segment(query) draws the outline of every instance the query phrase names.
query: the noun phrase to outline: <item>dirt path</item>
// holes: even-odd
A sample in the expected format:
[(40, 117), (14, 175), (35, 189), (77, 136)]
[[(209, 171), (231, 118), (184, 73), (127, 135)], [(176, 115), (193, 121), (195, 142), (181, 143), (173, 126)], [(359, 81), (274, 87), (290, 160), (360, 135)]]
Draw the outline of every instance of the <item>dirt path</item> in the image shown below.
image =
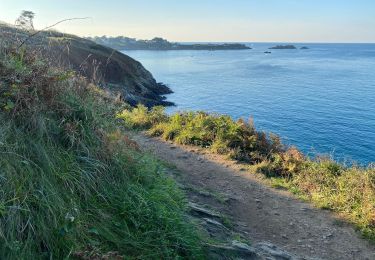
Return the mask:
[(299, 256), (320, 259), (375, 259), (375, 247), (359, 237), (358, 233), (350, 226), (335, 218), (332, 213), (314, 208), (310, 205), (295, 198), (288, 192), (270, 188), (254, 175), (246, 171), (233, 161), (229, 161), (218, 155), (211, 154), (199, 148), (187, 146), (180, 147), (156, 138), (151, 138), (141, 135), (136, 135), (132, 137), (138, 142), (142, 149), (153, 152), (156, 156), (176, 166), (180, 173), (178, 179), (184, 186), (190, 187), (190, 198), (195, 202), (209, 206), (217, 211), (228, 215), (233, 224), (233, 228), (238, 232), (245, 235), (248, 240), (255, 242), (268, 241), (291, 253)]

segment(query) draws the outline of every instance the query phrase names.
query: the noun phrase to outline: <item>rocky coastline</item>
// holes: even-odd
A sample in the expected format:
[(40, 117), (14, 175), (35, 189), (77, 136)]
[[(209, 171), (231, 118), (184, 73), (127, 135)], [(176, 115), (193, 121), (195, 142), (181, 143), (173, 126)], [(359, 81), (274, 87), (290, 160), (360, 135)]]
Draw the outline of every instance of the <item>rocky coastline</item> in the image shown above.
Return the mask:
[(132, 38), (125, 37), (121, 36), (117, 37), (109, 37), (103, 36), (101, 37), (89, 37), (88, 39), (102, 45), (118, 50), (158, 50), (162, 51), (175, 50), (207, 50), (211, 51), (220, 50), (245, 50), (252, 49), (244, 44), (238, 43), (181, 43), (169, 42), (169, 41), (159, 37), (154, 38), (151, 40), (139, 40)]

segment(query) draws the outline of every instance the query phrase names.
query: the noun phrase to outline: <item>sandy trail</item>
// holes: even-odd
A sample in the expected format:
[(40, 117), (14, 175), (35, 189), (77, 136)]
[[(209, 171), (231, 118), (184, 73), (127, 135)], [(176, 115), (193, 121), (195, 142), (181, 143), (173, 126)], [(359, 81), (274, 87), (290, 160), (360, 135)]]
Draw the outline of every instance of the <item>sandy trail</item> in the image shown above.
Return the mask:
[(194, 191), (207, 191), (227, 199), (221, 201), (210, 196), (203, 196), (204, 192), (192, 192), (189, 196), (193, 201), (203, 205), (207, 205), (219, 212), (226, 214), (231, 220), (236, 231), (245, 235), (247, 239), (253, 242), (268, 241), (293, 254), (304, 257), (323, 259), (375, 259), (375, 247), (368, 242), (360, 238), (359, 234), (349, 225), (342, 222), (330, 212), (314, 208), (309, 204), (300, 201), (288, 192), (268, 187), (264, 182), (255, 175), (245, 171), (240, 165), (221, 156), (209, 153), (202, 149), (190, 146), (177, 146), (157, 138), (151, 138), (137, 133), (132, 138), (137, 141), (142, 149), (153, 153), (159, 158), (176, 166), (179, 173), (178, 180), (182, 185), (190, 187)]

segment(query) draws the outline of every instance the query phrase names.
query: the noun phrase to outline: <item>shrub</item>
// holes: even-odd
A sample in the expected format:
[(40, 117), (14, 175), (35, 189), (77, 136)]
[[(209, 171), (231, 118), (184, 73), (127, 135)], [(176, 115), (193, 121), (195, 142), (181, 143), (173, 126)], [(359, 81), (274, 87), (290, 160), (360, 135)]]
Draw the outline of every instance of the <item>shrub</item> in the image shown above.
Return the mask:
[(252, 124), (246, 123), (242, 120), (234, 121), (228, 116), (219, 115), (202, 112), (188, 112), (178, 113), (168, 116), (159, 108), (150, 110), (143, 106), (139, 106), (135, 108), (121, 112), (118, 117), (124, 120), (126, 125), (131, 127), (144, 128), (148, 129), (149, 134), (153, 136), (160, 136), (167, 140), (173, 140), (180, 144), (188, 144), (211, 148), (212, 150), (223, 154), (227, 154), (232, 158), (238, 160), (252, 163), (256, 163), (274, 158), (274, 154), (282, 154), (285, 148), (278, 137), (274, 135), (267, 135), (262, 132), (257, 132)]
[(149, 128), (155, 124), (163, 122), (167, 120), (167, 117), (164, 112), (164, 107), (160, 106), (155, 106), (150, 110), (145, 106), (140, 104), (136, 107), (131, 109), (126, 109), (117, 115), (117, 118), (124, 120), (126, 125), (131, 128), (139, 128), (144, 129)]
[(233, 159), (255, 165), (255, 169), (275, 182), (281, 183), (290, 190), (310, 200), (320, 207), (334, 210), (356, 225), (368, 238), (375, 240), (375, 173), (374, 168), (347, 167), (336, 162), (329, 158), (319, 157), (313, 159), (305, 157), (297, 148), (284, 145), (279, 137), (273, 134), (268, 134), (256, 130), (252, 121), (247, 123), (243, 120), (235, 121), (228, 116), (198, 112), (181, 112), (169, 116), (158, 114), (158, 118), (163, 120), (154, 120), (153, 112), (143, 108), (141, 117), (137, 116), (139, 113), (137, 108), (130, 111), (122, 112), (129, 116), (125, 119), (136, 125), (141, 124), (148, 129), (149, 133), (154, 136), (160, 136), (165, 139), (174, 141), (180, 144), (196, 145), (209, 148), (213, 152), (226, 155)]

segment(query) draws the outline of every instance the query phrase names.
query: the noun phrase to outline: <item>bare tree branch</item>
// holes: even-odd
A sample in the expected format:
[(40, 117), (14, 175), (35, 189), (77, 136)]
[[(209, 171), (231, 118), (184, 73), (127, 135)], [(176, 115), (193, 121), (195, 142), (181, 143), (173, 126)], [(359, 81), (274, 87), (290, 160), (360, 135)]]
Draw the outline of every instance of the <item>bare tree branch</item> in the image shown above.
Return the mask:
[(28, 40), (41, 32), (49, 29), (54, 27), (55, 26), (59, 24), (67, 21), (78, 20), (88, 19), (91, 17), (84, 17), (82, 18), (70, 18), (59, 21), (54, 24), (53, 24), (35, 32), (27, 37), (27, 38), (23, 40), (19, 46), (16, 48), (18, 49), (22, 47)]

